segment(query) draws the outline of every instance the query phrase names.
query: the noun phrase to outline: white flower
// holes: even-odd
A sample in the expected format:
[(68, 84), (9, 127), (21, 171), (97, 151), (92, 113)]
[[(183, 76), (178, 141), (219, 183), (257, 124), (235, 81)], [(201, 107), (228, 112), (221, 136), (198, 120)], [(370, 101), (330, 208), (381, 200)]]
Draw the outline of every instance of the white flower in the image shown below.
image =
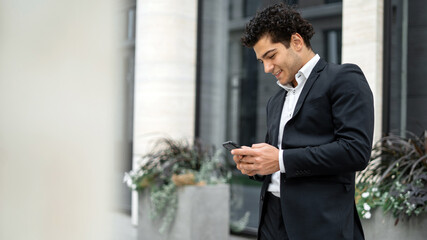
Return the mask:
[(364, 198), (367, 198), (369, 196), (369, 192), (365, 192), (360, 195)]
[(127, 183), (130, 178), (129, 174), (127, 173), (125, 173), (123, 178), (123, 182), (126, 183)]
[(127, 184), (128, 187), (133, 188), (133, 184), (134, 186), (133, 181), (131, 175), (127, 173), (125, 173), (123, 180), (123, 182)]
[(364, 210), (368, 211), (372, 208), (366, 203), (364, 203), (363, 206)]
[(372, 192), (377, 192), (378, 190), (378, 188), (377, 187), (373, 187), (372, 190)]
[(133, 186), (134, 185), (132, 179), (128, 179), (126, 183), (128, 187), (129, 186)]
[(363, 216), (364, 219), (370, 219), (371, 217), (371, 213), (370, 212), (366, 212)]

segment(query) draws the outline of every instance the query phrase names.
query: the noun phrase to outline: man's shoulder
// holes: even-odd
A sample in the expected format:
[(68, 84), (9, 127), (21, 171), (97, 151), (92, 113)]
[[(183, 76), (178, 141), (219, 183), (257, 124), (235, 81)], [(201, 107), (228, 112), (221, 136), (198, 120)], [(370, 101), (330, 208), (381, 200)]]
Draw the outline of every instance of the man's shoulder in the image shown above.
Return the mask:
[(331, 63), (327, 63), (325, 69), (327, 73), (344, 73), (353, 71), (362, 72), (361, 68), (357, 65), (352, 63), (347, 63), (339, 64)]
[(329, 63), (325, 68), (323, 81), (328, 83), (328, 87), (329, 91), (337, 91), (341, 92), (345, 90), (347, 92), (354, 92), (361, 88), (361, 85), (367, 85), (367, 80), (363, 72), (359, 66), (355, 64), (351, 63), (337, 64)]
[(320, 74), (322, 80), (320, 82), (332, 84), (337, 84), (338, 82), (345, 81), (353, 81), (354, 78), (361, 79), (366, 82), (366, 79), (361, 69), (358, 65), (351, 63), (337, 64), (331, 63), (327, 63), (325, 67), (321, 73)]

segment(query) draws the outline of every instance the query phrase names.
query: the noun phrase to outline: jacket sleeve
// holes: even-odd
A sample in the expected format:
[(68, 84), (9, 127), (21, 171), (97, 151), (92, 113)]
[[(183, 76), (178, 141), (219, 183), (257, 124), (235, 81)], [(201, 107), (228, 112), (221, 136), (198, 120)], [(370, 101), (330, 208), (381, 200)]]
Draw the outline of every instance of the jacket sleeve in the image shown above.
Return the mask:
[(307, 146), (298, 148), (284, 149), (283, 154), (283, 159), (286, 171), (286, 178), (320, 175), (329, 175), (363, 170), (368, 164), (371, 152), (373, 135), (374, 119), (373, 96), (368, 84), (360, 68), (352, 64), (345, 64), (335, 76), (335, 79), (331, 82), (327, 93), (330, 99), (332, 120), (334, 128), (334, 141), (324, 144), (316, 146)]

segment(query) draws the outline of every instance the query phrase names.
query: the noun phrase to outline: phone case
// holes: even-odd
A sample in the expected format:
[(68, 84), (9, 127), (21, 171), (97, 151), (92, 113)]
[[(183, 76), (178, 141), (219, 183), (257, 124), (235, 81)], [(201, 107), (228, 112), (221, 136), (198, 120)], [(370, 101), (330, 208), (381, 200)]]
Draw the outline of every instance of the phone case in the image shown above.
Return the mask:
[(237, 144), (231, 141), (228, 141), (223, 143), (224, 148), (225, 148), (230, 151), (237, 148), (239, 148), (241, 147)]

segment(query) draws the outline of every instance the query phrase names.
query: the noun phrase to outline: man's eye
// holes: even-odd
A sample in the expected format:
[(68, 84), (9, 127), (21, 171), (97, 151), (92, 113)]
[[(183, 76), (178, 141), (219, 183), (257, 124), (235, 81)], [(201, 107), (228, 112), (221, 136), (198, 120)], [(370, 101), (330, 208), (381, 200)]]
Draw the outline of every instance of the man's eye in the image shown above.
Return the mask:
[(270, 56), (269, 59), (273, 59), (274, 58), (276, 54), (274, 54)]

